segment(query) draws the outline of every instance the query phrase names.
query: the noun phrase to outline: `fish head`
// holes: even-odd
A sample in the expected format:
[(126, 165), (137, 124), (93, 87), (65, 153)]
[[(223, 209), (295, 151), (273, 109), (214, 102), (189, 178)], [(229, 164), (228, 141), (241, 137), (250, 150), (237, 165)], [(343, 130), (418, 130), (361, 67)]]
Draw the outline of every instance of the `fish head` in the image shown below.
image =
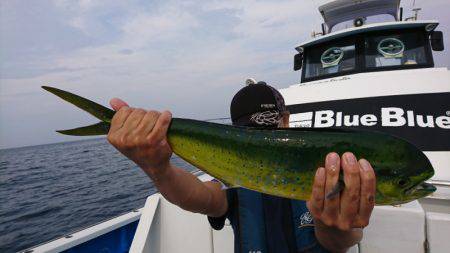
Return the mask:
[(406, 203), (421, 198), (425, 197), (433, 193), (437, 189), (432, 185), (424, 182), (434, 176), (434, 170), (428, 158), (421, 151), (414, 147), (406, 155), (410, 158), (402, 160), (407, 162), (397, 163), (393, 162), (389, 165), (377, 171), (377, 189), (376, 203), (383, 205), (396, 205)]
[(418, 199), (425, 197), (431, 194), (436, 191), (436, 187), (434, 185), (427, 183), (424, 182), (408, 190), (406, 194), (404, 194), (403, 199), (403, 203), (405, 203)]

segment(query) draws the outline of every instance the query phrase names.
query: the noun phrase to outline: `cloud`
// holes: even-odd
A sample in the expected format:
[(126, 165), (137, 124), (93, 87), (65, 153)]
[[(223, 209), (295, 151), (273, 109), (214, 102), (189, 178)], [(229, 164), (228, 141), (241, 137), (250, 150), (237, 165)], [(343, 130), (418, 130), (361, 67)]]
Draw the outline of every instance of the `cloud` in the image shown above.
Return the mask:
[[(292, 58), (297, 44), (309, 38), (312, 30), (320, 30), (321, 18), (317, 10), (318, 5), (328, 1), (269, 0), (223, 1), (202, 1), (198, 0), (180, 1), (169, 0), (93, 1), (50, 0), (31, 3), (24, 1), (7, 1), (0, 6), (0, 48), (2, 56), (0, 63), (0, 147), (16, 146), (68, 140), (53, 133), (52, 129), (77, 126), (86, 123), (91, 123), (93, 119), (41, 90), (40, 86), (44, 84), (58, 86), (106, 104), (109, 98), (119, 96), (129, 101), (132, 105), (146, 108), (171, 109), (176, 116), (202, 119), (227, 116), (230, 99), (248, 77), (265, 80), (279, 88), (298, 82), (300, 74), (292, 71)], [(448, 31), (448, 17), (437, 10), (438, 18), (442, 20), (444, 31)], [(448, 57), (441, 57), (439, 64), (447, 65)], [(443, 10), (444, 1), (432, 1)], [(431, 16), (424, 8), (424, 17)], [(434, 4), (427, 2), (430, 10)]]
[(125, 23), (121, 28), (124, 33), (123, 37), (120, 42), (120, 43), (129, 45), (140, 48), (145, 47), (148, 43), (161, 42), (179, 38), (181, 34), (188, 32), (198, 26), (198, 22), (195, 16), (189, 12), (178, 7), (172, 6), (168, 6), (154, 14), (150, 15), (147, 13), (140, 13)]

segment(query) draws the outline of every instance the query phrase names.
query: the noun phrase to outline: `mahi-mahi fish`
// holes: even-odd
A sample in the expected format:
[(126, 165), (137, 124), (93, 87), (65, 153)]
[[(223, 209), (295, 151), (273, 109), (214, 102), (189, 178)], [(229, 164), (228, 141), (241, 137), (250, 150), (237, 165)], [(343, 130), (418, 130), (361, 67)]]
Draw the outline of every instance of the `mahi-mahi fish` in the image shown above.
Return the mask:
[[(220, 180), (230, 187), (241, 187), (272, 195), (301, 200), (309, 199), (316, 169), (323, 165), (323, 159), (330, 152), (343, 153), (350, 150), (356, 157), (368, 159), (374, 169), (376, 176), (376, 205), (395, 205), (409, 202), (426, 196), (437, 190), (434, 186), (424, 182), (434, 176), (434, 170), (428, 158), (417, 148), (405, 140), (380, 132), (353, 130), (301, 128), (264, 129), (233, 126), (189, 119), (173, 118), (167, 133), (167, 139), (174, 153), (196, 167)], [(43, 86), (44, 89), (71, 103), (101, 120), (100, 122), (89, 126), (57, 131), (62, 134), (79, 136), (104, 135), (108, 133), (115, 111), (77, 95), (53, 87)], [(342, 176), (335, 188), (337, 192), (345, 187)]]

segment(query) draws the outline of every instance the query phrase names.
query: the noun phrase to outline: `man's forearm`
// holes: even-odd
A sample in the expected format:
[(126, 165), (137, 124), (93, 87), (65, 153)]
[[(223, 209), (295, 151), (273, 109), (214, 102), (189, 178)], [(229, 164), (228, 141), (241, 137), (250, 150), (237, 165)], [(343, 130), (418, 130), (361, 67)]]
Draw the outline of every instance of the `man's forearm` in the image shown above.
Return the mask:
[(362, 229), (353, 229), (349, 231), (343, 231), (333, 227), (326, 226), (322, 222), (318, 221), (315, 224), (315, 234), (317, 239), (321, 245), (332, 252), (347, 252), (348, 249), (361, 241), (363, 234)]
[(212, 216), (221, 216), (227, 211), (227, 204), (225, 192), (220, 189), (221, 187), (219, 183), (213, 182), (202, 182), (194, 175), (178, 167), (169, 164), (166, 169), (162, 170), (163, 172), (157, 175), (149, 175), (160, 192), (168, 201), (186, 210), (193, 212), (200, 213)]

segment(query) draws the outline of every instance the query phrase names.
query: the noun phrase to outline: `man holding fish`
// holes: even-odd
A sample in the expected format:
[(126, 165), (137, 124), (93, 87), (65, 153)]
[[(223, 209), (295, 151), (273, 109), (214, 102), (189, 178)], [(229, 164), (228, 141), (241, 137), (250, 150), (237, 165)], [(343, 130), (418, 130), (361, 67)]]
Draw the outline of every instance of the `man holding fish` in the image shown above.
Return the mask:
[[(218, 181), (202, 182), (194, 175), (170, 163), (172, 151), (166, 137), (171, 120), (170, 112), (149, 111), (130, 107), (122, 100), (116, 98), (111, 100), (110, 104), (117, 111), (112, 120), (108, 136), (110, 143), (126, 156), (140, 166), (152, 180), (162, 195), (168, 200), (186, 210), (208, 215), (209, 221), (214, 229), (222, 229), (226, 217), (230, 220), (235, 236), (235, 252), (345, 252), (362, 239), (362, 228), (367, 227), (375, 202), (375, 174), (369, 162), (363, 159), (358, 160), (350, 151), (343, 154), (329, 153), (324, 159), (324, 166), (317, 169), (310, 199), (307, 203), (299, 200), (292, 200), (264, 194), (241, 188), (228, 188)], [(285, 107), (284, 100), (278, 91), (264, 83), (259, 83), (244, 87), (234, 97), (231, 106), (232, 125), (268, 128), (289, 126), (289, 114)], [(344, 190), (336, 192), (340, 171), (343, 171)]]

